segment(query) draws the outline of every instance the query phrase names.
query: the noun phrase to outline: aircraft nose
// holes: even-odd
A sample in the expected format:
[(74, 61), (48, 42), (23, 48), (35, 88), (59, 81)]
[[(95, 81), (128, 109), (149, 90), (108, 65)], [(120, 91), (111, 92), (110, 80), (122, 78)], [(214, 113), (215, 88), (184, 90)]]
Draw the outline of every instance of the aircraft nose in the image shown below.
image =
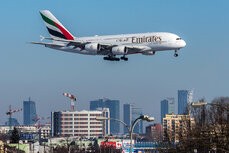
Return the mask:
[(186, 43), (183, 39), (180, 43), (181, 47), (185, 47), (186, 45)]

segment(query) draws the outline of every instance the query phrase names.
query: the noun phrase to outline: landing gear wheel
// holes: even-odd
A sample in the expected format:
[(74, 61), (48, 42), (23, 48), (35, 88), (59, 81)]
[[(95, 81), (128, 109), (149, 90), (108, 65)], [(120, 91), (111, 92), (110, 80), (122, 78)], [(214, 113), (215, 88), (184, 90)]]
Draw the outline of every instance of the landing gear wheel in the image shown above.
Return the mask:
[(102, 59), (106, 60), (113, 61), (120, 61), (120, 59), (118, 58), (107, 56), (109, 57), (105, 57)]
[(175, 49), (174, 57), (178, 57), (177, 49), (176, 51)]
[(123, 56), (119, 59), (126, 61), (128, 61), (128, 58), (124, 56)]
[(114, 61), (120, 61), (120, 59), (118, 58), (114, 58)]

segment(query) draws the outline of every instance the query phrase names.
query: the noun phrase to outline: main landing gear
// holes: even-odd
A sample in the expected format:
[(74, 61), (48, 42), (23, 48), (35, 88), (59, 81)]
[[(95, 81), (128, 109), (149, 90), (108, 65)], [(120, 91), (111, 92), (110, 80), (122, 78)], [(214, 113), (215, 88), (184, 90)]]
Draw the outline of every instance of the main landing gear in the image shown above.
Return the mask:
[(128, 61), (128, 58), (124, 56), (123, 56), (119, 59), (126, 61)]
[(128, 58), (124, 56), (123, 56), (120, 58), (118, 58), (114, 56), (108, 56), (103, 58), (104, 60), (115, 61), (120, 61), (120, 59), (126, 61), (128, 61)]
[(106, 57), (102, 58), (105, 60), (114, 61), (120, 61), (120, 59), (113, 56), (114, 57), (111, 56)]
[(177, 49), (176, 51), (175, 49), (174, 57), (178, 57)]

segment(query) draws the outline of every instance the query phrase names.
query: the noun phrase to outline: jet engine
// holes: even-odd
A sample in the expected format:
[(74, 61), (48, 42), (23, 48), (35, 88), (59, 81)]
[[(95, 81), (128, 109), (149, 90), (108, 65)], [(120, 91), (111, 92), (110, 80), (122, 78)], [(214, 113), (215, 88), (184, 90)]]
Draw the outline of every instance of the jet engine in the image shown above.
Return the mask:
[(149, 51), (145, 52), (142, 52), (143, 55), (155, 55), (156, 52), (154, 51)]
[(94, 51), (95, 52), (100, 50), (101, 49), (101, 45), (97, 43), (90, 43), (85, 45), (85, 50), (90, 51)]
[(115, 55), (123, 55), (127, 53), (128, 51), (127, 47), (123, 46), (117, 46), (112, 48), (112, 53)]

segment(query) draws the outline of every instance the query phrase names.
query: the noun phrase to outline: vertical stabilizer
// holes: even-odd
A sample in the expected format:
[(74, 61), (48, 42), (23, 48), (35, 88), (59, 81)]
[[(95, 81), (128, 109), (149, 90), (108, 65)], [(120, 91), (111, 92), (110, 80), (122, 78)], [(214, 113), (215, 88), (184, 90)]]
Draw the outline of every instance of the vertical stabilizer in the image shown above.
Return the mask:
[(46, 10), (41, 10), (40, 13), (42, 17), (42, 18), (44, 21), (49, 33), (50, 34), (52, 38), (57, 39), (63, 39), (70, 40), (74, 40), (74, 38), (72, 34), (60, 23), (50, 11)]

